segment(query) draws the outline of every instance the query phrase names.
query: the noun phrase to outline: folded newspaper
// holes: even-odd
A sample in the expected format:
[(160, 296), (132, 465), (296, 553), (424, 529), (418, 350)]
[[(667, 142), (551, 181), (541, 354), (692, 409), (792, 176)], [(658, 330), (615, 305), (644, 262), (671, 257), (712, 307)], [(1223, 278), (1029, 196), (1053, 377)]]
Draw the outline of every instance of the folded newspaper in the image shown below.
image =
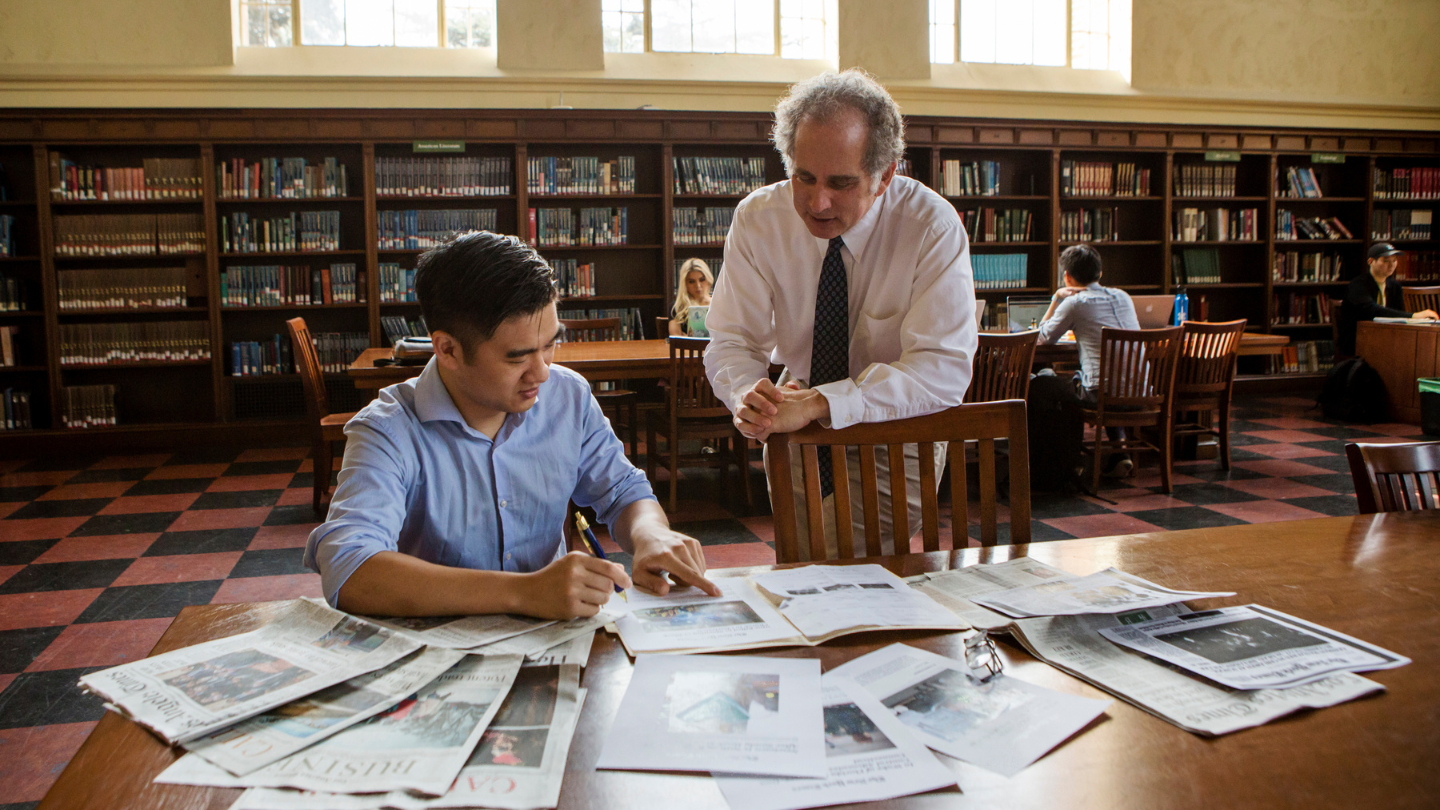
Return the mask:
[(134, 720), (171, 744), (187, 742), (344, 681), (382, 668), (419, 649), (420, 642), (372, 623), (306, 600), (298, 600), (273, 623), (251, 632), (199, 644), (86, 675), (80, 679), (81, 688), (105, 698), (108, 707)]
[(492, 644), (553, 625), (555, 621), (507, 614), (455, 617), (363, 617), (368, 621), (378, 624), (428, 645), (459, 649), (472, 649)]
[(981, 595), (974, 598), (976, 603), (1017, 618), (1057, 615), (1074, 615), (1100, 613), (1118, 613), (1176, 603), (1184, 600), (1235, 596), (1234, 592), (1198, 592), (1169, 589), (1110, 568), (1084, 577), (1063, 573), (1045, 581)]

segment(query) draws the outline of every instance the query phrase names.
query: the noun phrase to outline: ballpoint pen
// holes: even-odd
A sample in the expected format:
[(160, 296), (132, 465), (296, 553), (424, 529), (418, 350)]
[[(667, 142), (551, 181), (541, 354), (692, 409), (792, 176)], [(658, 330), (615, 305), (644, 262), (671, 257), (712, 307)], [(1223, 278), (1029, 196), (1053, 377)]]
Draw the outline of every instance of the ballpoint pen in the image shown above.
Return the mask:
[[(604, 560), (608, 559), (583, 514), (577, 510), (575, 514), (575, 524), (582, 541), (590, 553), (599, 559)], [(628, 601), (623, 588), (616, 583), (615, 591)]]

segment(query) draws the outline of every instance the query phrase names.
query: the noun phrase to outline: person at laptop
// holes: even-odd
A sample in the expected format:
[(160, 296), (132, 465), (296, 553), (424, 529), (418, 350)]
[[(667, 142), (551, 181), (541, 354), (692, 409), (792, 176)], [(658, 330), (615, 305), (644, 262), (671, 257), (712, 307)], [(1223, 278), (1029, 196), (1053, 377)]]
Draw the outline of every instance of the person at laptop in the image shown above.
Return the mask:
[(1423, 310), (1411, 313), (1399, 308), (1403, 301), (1402, 285), (1394, 277), (1402, 251), (1387, 242), (1380, 242), (1371, 246), (1367, 254), (1368, 272), (1360, 273), (1351, 281), (1341, 308), (1337, 332), (1336, 353), (1347, 356), (1354, 355), (1358, 321), (1371, 321), (1378, 317), (1402, 318), (1437, 319), (1437, 313), (1432, 310)]
[(691, 308), (703, 306), (708, 308), (711, 302), (711, 293), (714, 281), (714, 277), (706, 262), (698, 258), (690, 258), (682, 264), (680, 273), (681, 283), (677, 286), (676, 297), (672, 310), (672, 318), (669, 325), (669, 334), (673, 336), (685, 336), (690, 335)]
[[(1131, 330), (1140, 329), (1133, 300), (1125, 291), (1100, 285), (1103, 268), (1100, 255), (1092, 246), (1082, 244), (1069, 247), (1060, 254), (1059, 265), (1066, 285), (1056, 291), (1040, 323), (1038, 343), (1054, 344), (1068, 331), (1074, 331), (1081, 366), (1080, 373), (1075, 377), (1078, 396), (1087, 407), (1094, 407), (1098, 400), (1101, 330), (1106, 327)], [(1105, 474), (1114, 477), (1126, 477), (1133, 469), (1133, 463), (1125, 454), (1111, 454)], [(1107, 427), (1107, 433), (1112, 440), (1124, 440), (1124, 429)]]
[(321, 573), (323, 595), (332, 606), (354, 613), (396, 616), (433, 616), (513, 613), (556, 619), (595, 615), (617, 587), (632, 584), (621, 566), (577, 552), (565, 554), (562, 540), (568, 500), (593, 509), (620, 546), (633, 554), (634, 583), (651, 592), (668, 593), (666, 573), (718, 597), (719, 591), (704, 577), (705, 563), (699, 542), (671, 530), (644, 474), (631, 465), (583, 376), (550, 363), (563, 332), (557, 317), (558, 288), (552, 271), (534, 250), (517, 239), (482, 231), (461, 235), (420, 257), (416, 293), (434, 345), (434, 356), (418, 377), (386, 388), (347, 423), (344, 460), (327, 520), (309, 535), (304, 564)]

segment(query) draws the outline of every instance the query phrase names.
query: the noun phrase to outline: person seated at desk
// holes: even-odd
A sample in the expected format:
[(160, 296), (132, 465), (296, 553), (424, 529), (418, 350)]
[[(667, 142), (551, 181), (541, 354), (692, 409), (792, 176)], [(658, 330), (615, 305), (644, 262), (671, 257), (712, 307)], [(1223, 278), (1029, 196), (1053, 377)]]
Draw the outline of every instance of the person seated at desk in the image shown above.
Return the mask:
[[(1047, 345), (1056, 343), (1068, 331), (1073, 330), (1080, 360), (1081, 371), (1075, 378), (1077, 395), (1086, 407), (1094, 408), (1098, 400), (1101, 330), (1106, 327), (1130, 330), (1140, 329), (1133, 301), (1125, 291), (1100, 285), (1103, 268), (1101, 257), (1093, 247), (1082, 244), (1067, 248), (1060, 256), (1059, 263), (1066, 286), (1057, 290), (1040, 324), (1038, 342)], [(1133, 469), (1133, 461), (1124, 453), (1111, 454), (1104, 474), (1110, 477), (1126, 477)], [(1111, 440), (1124, 440), (1125, 428), (1107, 427), (1106, 431)]]
[(698, 541), (673, 531), (644, 474), (630, 463), (583, 376), (551, 363), (563, 331), (557, 315), (558, 288), (552, 271), (534, 250), (517, 239), (482, 231), (461, 235), (420, 257), (415, 290), (436, 351), (419, 377), (388, 387), (347, 423), (344, 460), (327, 520), (309, 536), (304, 563), (321, 574), (324, 597), (337, 608), (354, 613), (396, 616), (431, 616), (512, 613), (558, 619), (595, 615), (617, 586), (632, 584), (622, 567), (578, 552), (566, 554), (562, 540), (568, 500), (594, 509), (620, 546), (633, 554), (635, 585), (663, 595), (670, 589), (665, 574), (719, 596), (718, 589), (704, 577), (705, 561)]
[(672, 309), (672, 318), (669, 325), (669, 334), (673, 336), (690, 336), (691, 306), (710, 306), (714, 277), (706, 262), (697, 258), (690, 258), (682, 264), (680, 276), (683, 282), (677, 287), (675, 302)]
[(1367, 254), (1368, 272), (1359, 274), (1351, 281), (1341, 308), (1337, 332), (1336, 353), (1348, 356), (1354, 355), (1358, 321), (1371, 321), (1378, 317), (1436, 319), (1438, 314), (1431, 309), (1411, 313), (1397, 308), (1404, 300), (1401, 285), (1394, 277), (1398, 264), (1397, 256), (1403, 252), (1387, 242), (1380, 242), (1371, 246)]

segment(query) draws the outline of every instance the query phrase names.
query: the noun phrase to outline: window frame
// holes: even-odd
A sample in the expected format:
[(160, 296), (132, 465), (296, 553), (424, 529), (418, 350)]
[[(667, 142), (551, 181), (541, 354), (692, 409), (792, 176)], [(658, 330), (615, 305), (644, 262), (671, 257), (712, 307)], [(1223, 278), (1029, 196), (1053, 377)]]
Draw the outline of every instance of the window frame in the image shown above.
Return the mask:
[[(435, 0), (437, 13), (436, 42), (433, 46), (404, 46), (392, 44), (375, 46), (365, 45), (308, 45), (302, 42), (302, 0), (288, 0), (290, 7), (291, 44), (287, 46), (254, 45), (241, 41), (240, 46), (245, 47), (278, 49), (284, 47), (296, 48), (305, 47), (317, 47), (324, 48), (347, 47), (367, 48), (378, 47), (432, 47), (443, 50), (470, 51), (481, 51), (494, 50), (498, 45), (498, 24), (492, 34), (492, 45), (461, 48), (451, 48), (448, 44), (446, 28), (446, 10), (447, 0)], [(243, 31), (245, 10), (250, 0), (241, 0), (237, 8)], [(265, 2), (260, 5), (268, 6), (283, 5), (282, 3)], [(650, 0), (644, 0), (648, 11)], [(393, 0), (397, 2), (405, 2), (408, 0)], [(498, 17), (498, 6), (496, 12)]]
[[(805, 61), (806, 57), (783, 57), (782, 52), (783, 48), (781, 0), (772, 0), (773, 38), (771, 53), (752, 54), (735, 51), (721, 52), (699, 51), (656, 51), (653, 45), (654, 14), (651, 0), (643, 0), (643, 54), (693, 54), (703, 56), (738, 56), (762, 58), (789, 59), (793, 61)], [(822, 20), (825, 26), (825, 33), (823, 45), (824, 55), (815, 61), (834, 60), (836, 55), (832, 51), (832, 27), (838, 24), (838, 9), (834, 8), (834, 0), (823, 0), (824, 4)], [(613, 53), (633, 55), (633, 52), (606, 50), (607, 54)], [(830, 18), (833, 10), (836, 19)]]
[[(1073, 53), (1074, 35), (1074, 0), (1065, 0), (1065, 64), (1053, 66), (1037, 65), (1033, 62), (1017, 65), (998, 62), (967, 62), (962, 58), (961, 41), (961, 0), (950, 0), (954, 7), (954, 36), (953, 47), (954, 59), (953, 63), (936, 62), (932, 60), (929, 64), (982, 64), (1007, 65), (1023, 67), (1060, 68), (1068, 70), (1102, 70), (1098, 68), (1075, 68)], [(1107, 22), (1106, 38), (1107, 44), (1107, 65), (1113, 52), (1114, 31)], [(927, 42), (933, 40), (932, 24), (927, 22)], [(1116, 67), (1108, 67), (1103, 70), (1127, 73)], [(1133, 55), (1133, 35), (1130, 49)]]

